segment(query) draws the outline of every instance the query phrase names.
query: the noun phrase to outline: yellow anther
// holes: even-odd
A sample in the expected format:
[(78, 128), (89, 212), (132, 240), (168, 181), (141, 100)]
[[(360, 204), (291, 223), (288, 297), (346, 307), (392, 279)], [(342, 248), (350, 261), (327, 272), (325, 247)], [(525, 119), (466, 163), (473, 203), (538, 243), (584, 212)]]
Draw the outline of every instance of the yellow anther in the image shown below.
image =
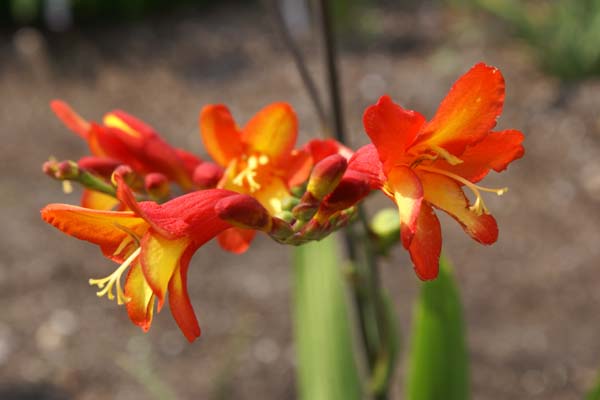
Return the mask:
[(456, 174), (436, 168), (423, 166), (419, 169), (439, 174), (444, 175), (461, 183), (473, 191), (476, 197), (475, 202), (468, 208), (479, 216), (483, 214), (490, 214), (490, 213), (483, 200), (481, 195), (481, 191), (494, 193), (499, 196), (502, 195), (508, 191), (508, 187), (498, 188), (490, 188), (479, 186)]
[(254, 179), (257, 175), (257, 171), (258, 167), (264, 165), (268, 164), (269, 160), (267, 155), (263, 154), (259, 156), (253, 155), (248, 158), (246, 167), (235, 176), (232, 181), (235, 185), (239, 186), (243, 186), (245, 182), (248, 184), (250, 192), (254, 192), (260, 189), (260, 184)]
[(66, 180), (65, 180), (63, 181), (62, 182), (62, 189), (65, 194), (71, 194), (73, 191), (73, 186), (71, 182)]
[(120, 305), (125, 304), (131, 300), (125, 295), (120, 283), (122, 274), (127, 270), (130, 265), (139, 255), (141, 251), (141, 247), (138, 247), (114, 272), (105, 278), (95, 279), (89, 279), (89, 285), (95, 285), (101, 290), (96, 293), (99, 298), (107, 294), (108, 300), (114, 300), (115, 297), (112, 289), (116, 284), (116, 293), (117, 303)]

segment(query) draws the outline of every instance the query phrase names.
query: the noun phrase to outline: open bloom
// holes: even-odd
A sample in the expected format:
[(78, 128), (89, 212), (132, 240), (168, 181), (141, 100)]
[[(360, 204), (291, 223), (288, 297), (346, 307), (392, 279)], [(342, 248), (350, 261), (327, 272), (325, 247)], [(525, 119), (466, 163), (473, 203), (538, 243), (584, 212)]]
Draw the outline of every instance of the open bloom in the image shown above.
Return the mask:
[[(131, 167), (137, 174), (144, 175), (152, 173), (159, 173), (165, 176), (167, 180), (177, 182), (185, 191), (193, 190), (193, 176), (195, 168), (201, 164), (201, 160), (189, 152), (171, 146), (150, 126), (121, 110), (114, 110), (103, 116), (103, 124), (88, 121), (81, 117), (65, 102), (58, 100), (53, 100), (50, 107), (66, 126), (81, 137), (87, 142), (93, 157), (88, 157), (83, 160), (86, 165), (98, 165), (125, 164)], [(82, 200), (82, 205), (93, 208), (104, 209), (110, 209), (117, 203), (115, 199), (102, 193), (86, 190)]]
[[(226, 170), (217, 187), (249, 195), (257, 199), (274, 217), (282, 211), (282, 200), (290, 196), (290, 188), (303, 183), (310, 173), (311, 159), (307, 151), (294, 149), (297, 138), (298, 124), (296, 116), (291, 106), (285, 103), (274, 103), (260, 110), (241, 130), (236, 124), (227, 107), (223, 105), (210, 105), (202, 108), (199, 119), (201, 134), (205, 147), (214, 161)], [(219, 242), (224, 249), (237, 253), (245, 252), (256, 231), (233, 228), (219, 235)]]
[[(173, 317), (188, 340), (192, 341), (200, 335), (200, 329), (187, 292), (186, 284), (189, 261), (199, 247), (232, 225), (218, 217), (215, 207), (219, 206), (220, 213), (225, 213), (221, 210), (240, 209), (246, 217), (268, 229), (270, 221), (264, 217), (267, 213), (255, 200), (227, 190), (215, 189), (193, 192), (176, 198), (161, 205), (153, 202), (136, 202), (130, 189), (125, 185), (122, 176), (115, 174), (118, 185), (118, 197), (131, 211), (112, 211), (96, 210), (62, 204), (50, 204), (41, 210), (42, 219), (69, 235), (98, 245), (106, 257), (118, 263), (119, 267), (111, 275), (101, 279), (90, 279), (90, 283), (99, 287), (98, 297), (106, 295), (111, 299), (116, 298), (119, 304), (125, 304), (131, 321), (146, 331), (150, 328), (154, 310), (154, 302), (158, 301), (157, 310), (161, 309), (167, 296)], [(127, 271), (124, 288), (121, 287), (121, 276)], [(248, 200), (255, 201), (254, 205), (248, 204)], [(224, 205), (220, 206), (220, 201), (225, 201)], [(235, 206), (241, 202), (242, 206)]]
[[(497, 240), (498, 230), (495, 219), (491, 216), (481, 197), (481, 192), (504, 193), (507, 189), (490, 189), (474, 184), (486, 176), (491, 169), (500, 172), (511, 162), (524, 154), (522, 133), (516, 130), (492, 131), (502, 110), (504, 98), (504, 79), (498, 69), (480, 63), (476, 65), (455, 83), (431, 121), (427, 122), (423, 116), (417, 112), (404, 109), (385, 96), (365, 111), (363, 120), (365, 129), (373, 144), (360, 148), (350, 162), (351, 167), (370, 175), (374, 187), (379, 188), (397, 204), (400, 216), (402, 244), (408, 250), (419, 278), (426, 280), (437, 277), (441, 242), (440, 225), (432, 207), (443, 210), (456, 219), (472, 238), (483, 244), (491, 244)], [(466, 187), (473, 192), (475, 199), (472, 205), (462, 191)]]

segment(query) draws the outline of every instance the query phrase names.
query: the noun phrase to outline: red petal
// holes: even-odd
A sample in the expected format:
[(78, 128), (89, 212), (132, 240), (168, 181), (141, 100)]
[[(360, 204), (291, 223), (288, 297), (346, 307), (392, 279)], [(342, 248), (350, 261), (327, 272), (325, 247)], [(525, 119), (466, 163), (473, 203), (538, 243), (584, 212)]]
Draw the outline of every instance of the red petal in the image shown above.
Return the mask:
[(442, 102), (434, 118), (424, 127), (423, 132), (417, 139), (418, 144), (424, 147), (439, 146), (455, 155), (460, 156), (467, 146), (482, 140), (496, 124), (497, 117), (501, 114), (505, 93), (505, 86), (503, 77), (498, 69), (479, 63), (472, 68), (455, 83), (446, 97)]
[(414, 264), (415, 272), (421, 280), (431, 280), (437, 277), (439, 269), (439, 260), (442, 240), (440, 223), (433, 210), (427, 203), (423, 202), (421, 205), (419, 215), (417, 221), (417, 229), (408, 249), (412, 260)]
[(402, 241), (405, 247), (408, 247), (416, 231), (416, 226), (423, 197), (423, 188), (419, 179), (410, 168), (403, 166), (396, 166), (388, 173), (388, 180), (386, 184), (386, 190), (395, 202), (398, 208), (400, 217)]
[(461, 186), (454, 180), (445, 176), (438, 174), (424, 172), (416, 170), (423, 186), (425, 200), (440, 209), (446, 212), (459, 222), (466, 232), (475, 240), (483, 244), (492, 244), (497, 240), (498, 234), (498, 229), (495, 219), (490, 215), (486, 214), (478, 215), (469, 209), (469, 203), (462, 190)]
[(186, 253), (181, 257), (179, 265), (174, 272), (168, 287), (170, 309), (175, 320), (182, 332), (191, 343), (202, 334), (190, 300), (187, 289), (187, 273), (190, 259), (197, 249), (190, 247)]
[(256, 230), (245, 229), (236, 227), (232, 227), (222, 232), (218, 236), (218, 241), (220, 245), (224, 250), (237, 254), (241, 254), (248, 250), (249, 247), (256, 234)]
[(467, 148), (461, 156), (463, 163), (453, 166), (442, 160), (436, 162), (435, 167), (444, 169), (455, 174), (459, 175), (472, 182), (476, 182), (484, 178), (491, 169), (500, 172), (507, 168), (508, 164), (513, 161), (522, 157), (524, 153), (524, 149), (521, 143), (524, 138), (523, 134), (516, 130), (504, 130), (506, 131), (493, 132), (488, 135), (482, 140), (476, 144)]
[(382, 96), (376, 104), (367, 108), (363, 116), (363, 122), (365, 130), (378, 152), (380, 158), (384, 165), (385, 170), (391, 169), (404, 154), (406, 150), (410, 145), (425, 122), (425, 118), (420, 114), (414, 111), (406, 110), (394, 103), (389, 96)]
[(284, 179), (286, 180), (288, 188), (294, 187), (304, 183), (307, 179), (310, 173), (313, 163), (313, 161), (309, 153), (303, 150), (293, 150), (289, 157), (285, 158), (283, 162), (279, 162), (284, 171)]
[(339, 154), (348, 160), (352, 157), (353, 151), (339, 142), (333, 139), (311, 139), (303, 148), (310, 153), (315, 164), (327, 157), (334, 154)]
[(358, 149), (351, 158), (348, 165), (348, 170), (352, 170), (360, 173), (368, 177), (370, 185), (372, 189), (378, 189), (382, 187), (387, 178), (384, 173), (382, 164), (379, 158), (379, 155), (374, 145), (370, 144)]
[(210, 105), (203, 108), (200, 114), (199, 121), (201, 136), (205, 147), (210, 156), (221, 166), (226, 167), (232, 159), (235, 159), (243, 153), (243, 147), (239, 131), (231, 114), (227, 107), (223, 105)]
[(66, 103), (60, 100), (54, 100), (50, 102), (50, 106), (53, 111), (62, 122), (71, 130), (77, 134), (81, 137), (87, 140), (88, 136), (90, 127), (90, 123), (83, 118), (79, 115)]

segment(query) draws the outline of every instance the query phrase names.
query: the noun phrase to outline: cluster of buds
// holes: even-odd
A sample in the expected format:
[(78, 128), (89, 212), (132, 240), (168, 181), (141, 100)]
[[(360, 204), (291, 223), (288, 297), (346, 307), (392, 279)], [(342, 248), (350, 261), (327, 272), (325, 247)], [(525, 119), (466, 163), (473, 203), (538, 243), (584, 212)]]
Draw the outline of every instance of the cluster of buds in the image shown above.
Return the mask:
[[(150, 126), (118, 109), (105, 115), (102, 124), (84, 120), (64, 102), (54, 101), (50, 106), (67, 127), (87, 142), (92, 154), (75, 162), (50, 160), (43, 165), (44, 173), (63, 182), (75, 182), (85, 187), (80, 207), (53, 203), (42, 209), (42, 219), (68, 234), (98, 245), (106, 257), (121, 265), (109, 277), (89, 281), (101, 289), (97, 295), (115, 299), (111, 288), (116, 287), (118, 302), (126, 305), (130, 319), (144, 330), (150, 328), (155, 302), (159, 311), (168, 297), (173, 316), (187, 338), (193, 340), (201, 334), (187, 292), (187, 270), (191, 257), (207, 241), (216, 238), (223, 249), (238, 254), (247, 250), (257, 232), (263, 232), (280, 244), (299, 245), (323, 238), (353, 221), (360, 203), (371, 191), (380, 191), (395, 203), (397, 210), (378, 215), (370, 228), (381, 254), (398, 241), (408, 250), (419, 278), (427, 280), (437, 277), (442, 240), (440, 224), (433, 209), (444, 211), (458, 221), (468, 235), (480, 243), (491, 244), (497, 240), (498, 228), (482, 198), (483, 191), (502, 195), (507, 190), (487, 188), (476, 184), (492, 170), (499, 172), (523, 155), (522, 133), (516, 130), (493, 131), (504, 101), (504, 80), (498, 69), (478, 63), (456, 82), (430, 121), (416, 111), (403, 109), (386, 95), (365, 110), (363, 121), (365, 131), (372, 143), (353, 151), (333, 140), (313, 140), (300, 148), (295, 148), (298, 131), (297, 117), (291, 106), (285, 103), (274, 103), (262, 109), (241, 129), (225, 105), (208, 105), (201, 110), (199, 120), (201, 138), (213, 162), (204, 160), (184, 150), (171, 146)], [(476, 198), (472, 205), (463, 190), (471, 190)], [(126, 272), (125, 285), (121, 287), (121, 278)]]

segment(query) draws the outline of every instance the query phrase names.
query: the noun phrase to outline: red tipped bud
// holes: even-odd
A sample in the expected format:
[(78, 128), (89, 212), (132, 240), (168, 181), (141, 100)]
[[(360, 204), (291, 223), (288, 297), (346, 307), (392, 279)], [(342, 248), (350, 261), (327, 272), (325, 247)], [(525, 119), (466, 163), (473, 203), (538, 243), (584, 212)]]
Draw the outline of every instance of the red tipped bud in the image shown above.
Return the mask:
[(272, 220), (272, 225), (269, 234), (272, 237), (276, 240), (280, 241), (284, 241), (292, 236), (294, 233), (292, 226), (286, 221), (282, 219), (274, 217)]
[(292, 210), (293, 216), (297, 219), (301, 221), (307, 221), (311, 219), (316, 213), (319, 207), (319, 201), (315, 198), (314, 198), (310, 192), (305, 192), (301, 199), (299, 204), (295, 206)]
[(143, 182), (141, 177), (137, 174), (133, 170), (130, 166), (126, 165), (121, 165), (115, 169), (112, 175), (111, 179), (112, 183), (116, 186), (117, 185), (117, 181), (114, 176), (119, 176), (124, 183), (131, 188), (137, 190), (143, 187)]
[(269, 232), (272, 226), (272, 217), (264, 207), (255, 199), (247, 195), (240, 194), (237, 194), (224, 198), (216, 203), (215, 210), (219, 218), (241, 228), (252, 229)]
[(203, 162), (196, 167), (194, 171), (193, 178), (194, 184), (200, 189), (204, 189), (215, 188), (223, 175), (223, 169), (217, 165), (213, 163), (209, 162)]
[(43, 164), (42, 169), (44, 173), (51, 177), (55, 179), (62, 180), (76, 180), (79, 176), (80, 171), (76, 163), (70, 160), (64, 161), (59, 162), (54, 160), (49, 160)]
[(307, 190), (316, 199), (321, 200), (333, 191), (339, 183), (347, 167), (347, 160), (342, 156), (338, 154), (333, 154), (319, 161), (314, 167), (308, 182)]
[(122, 164), (120, 161), (114, 159), (103, 157), (90, 156), (86, 156), (81, 158), (77, 163), (79, 168), (83, 169), (92, 173), (106, 178), (110, 177), (114, 170)]
[(368, 195), (371, 189), (368, 178), (363, 174), (352, 170), (348, 170), (334, 191), (324, 199), (319, 214), (323, 214), (327, 215), (333, 212), (340, 211), (352, 207)]
[(170, 187), (168, 178), (164, 174), (158, 173), (151, 173), (145, 176), (144, 181), (146, 191), (153, 199), (160, 200), (166, 200), (170, 195)]

